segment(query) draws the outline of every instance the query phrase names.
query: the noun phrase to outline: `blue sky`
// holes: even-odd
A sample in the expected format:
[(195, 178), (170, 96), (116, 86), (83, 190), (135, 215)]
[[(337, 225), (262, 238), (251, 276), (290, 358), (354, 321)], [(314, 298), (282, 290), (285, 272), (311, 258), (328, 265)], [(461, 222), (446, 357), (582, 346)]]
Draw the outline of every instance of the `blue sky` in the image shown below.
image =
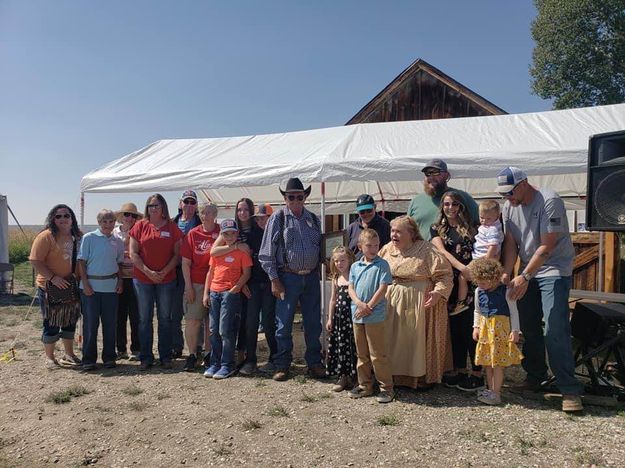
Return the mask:
[[(533, 47), (529, 26), (536, 13), (531, 0), (453, 1), (426, 2), (406, 1), (158, 1), (0, 0), (0, 193), (8, 195), (9, 204), (22, 224), (40, 224), (53, 203), (67, 203), (78, 211), (80, 178), (91, 170), (160, 139), (229, 136), (279, 132), (342, 125), (416, 58), (422, 58), (510, 113), (549, 110), (550, 103), (530, 94), (528, 71)], [(123, 201), (133, 201), (142, 209), (146, 194), (129, 194), (87, 194), (86, 224), (92, 224), (99, 208), (117, 209)], [(177, 194), (167, 194), (170, 203), (176, 203)]]

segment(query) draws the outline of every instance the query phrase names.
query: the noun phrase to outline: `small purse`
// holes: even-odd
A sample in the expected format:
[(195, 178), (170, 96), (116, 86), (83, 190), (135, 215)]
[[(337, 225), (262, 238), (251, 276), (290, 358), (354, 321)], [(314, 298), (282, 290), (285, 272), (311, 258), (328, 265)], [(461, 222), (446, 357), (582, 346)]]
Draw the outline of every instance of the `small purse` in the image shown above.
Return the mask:
[(78, 281), (74, 275), (76, 265), (77, 251), (77, 243), (75, 238), (73, 242), (72, 261), (72, 274), (65, 279), (70, 285), (64, 289), (59, 288), (50, 281), (46, 281), (45, 308), (44, 319), (48, 320), (51, 326), (61, 327), (70, 326), (76, 324), (81, 313), (80, 292), (78, 285)]

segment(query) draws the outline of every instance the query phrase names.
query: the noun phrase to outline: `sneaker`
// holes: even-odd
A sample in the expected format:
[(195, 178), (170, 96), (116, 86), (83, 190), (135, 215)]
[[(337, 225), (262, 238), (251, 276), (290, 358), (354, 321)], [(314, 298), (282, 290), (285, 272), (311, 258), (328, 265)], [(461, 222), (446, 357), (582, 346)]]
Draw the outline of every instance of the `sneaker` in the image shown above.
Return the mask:
[(373, 395), (373, 390), (369, 389), (365, 389), (359, 386), (357, 386), (348, 392), (349, 397), (355, 399), (366, 397)]
[(131, 353), (128, 358), (129, 361), (138, 361), (140, 360), (139, 355), (138, 353)]
[(474, 375), (470, 375), (456, 386), (457, 389), (468, 392), (473, 392), (485, 388), (485, 385), (483, 377), (478, 377)]
[(265, 364), (265, 365), (258, 368), (258, 371), (268, 374), (273, 374), (276, 372), (277, 368), (274, 363), (270, 361)]
[(562, 410), (565, 412), (577, 412), (583, 410), (583, 406), (581, 398), (579, 395), (563, 394), (562, 405)]
[(257, 367), (255, 363), (249, 362), (245, 362), (239, 371), (241, 375), (251, 375), (255, 373), (257, 369)]
[(288, 380), (289, 376), (289, 370), (287, 369), (282, 370), (278, 369), (273, 375), (273, 377), (272, 377), (274, 381), (280, 381), (280, 382)]
[(231, 376), (236, 372), (236, 368), (232, 368), (227, 366), (223, 366), (213, 375), (213, 379), (218, 380), (220, 380), (225, 379)]
[(45, 367), (49, 370), (55, 370), (60, 368), (59, 362), (58, 362), (56, 358), (54, 359), (52, 359), (46, 358)]
[(123, 351), (119, 351), (116, 356), (117, 359), (120, 360), (125, 360), (129, 359), (129, 356), (127, 352)]
[(84, 363), (81, 368), (82, 370), (87, 372), (90, 371), (96, 370), (97, 367), (95, 363)]
[(195, 354), (192, 354), (187, 357), (183, 370), (186, 372), (193, 372), (195, 369), (197, 362), (197, 358)]
[(63, 366), (74, 367), (81, 365), (81, 361), (77, 356), (73, 355), (64, 355), (63, 357), (58, 360), (58, 363)]
[(493, 406), (500, 405), (501, 403), (501, 398), (497, 394), (492, 391), (488, 390), (484, 390), (478, 395), (477, 400), (485, 404)]
[(116, 366), (116, 361), (107, 361), (103, 364), (105, 368), (115, 368)]
[(148, 361), (141, 361), (139, 368), (140, 371), (147, 371), (152, 365), (152, 363)]
[(443, 375), (442, 380), (443, 385), (449, 388), (456, 388), (459, 384), (464, 382), (468, 378), (466, 373), (459, 373), (455, 375)]
[(212, 365), (208, 367), (207, 367), (203, 375), (208, 378), (213, 378), (214, 375), (220, 370), (220, 366), (216, 365)]
[(395, 396), (395, 395), (394, 391), (386, 391), (382, 390), (376, 397), (377, 402), (380, 403), (388, 403), (392, 402)]

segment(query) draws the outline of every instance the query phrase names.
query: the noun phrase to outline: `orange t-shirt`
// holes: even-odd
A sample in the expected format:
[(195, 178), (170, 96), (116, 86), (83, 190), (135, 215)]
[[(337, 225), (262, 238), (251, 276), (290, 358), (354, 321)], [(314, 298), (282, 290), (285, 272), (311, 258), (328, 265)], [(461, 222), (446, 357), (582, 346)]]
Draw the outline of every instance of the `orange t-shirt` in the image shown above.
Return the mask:
[(252, 258), (246, 253), (237, 249), (227, 254), (218, 257), (210, 256), (210, 267), (213, 271), (212, 281), (210, 287), (210, 291), (217, 292), (223, 292), (232, 288), (238, 281), (242, 275), (244, 268), (251, 267), (253, 264)]
[[(48, 269), (55, 275), (64, 278), (68, 277), (72, 272), (72, 260), (73, 242), (71, 239), (62, 245), (58, 243), (51, 231), (48, 228), (37, 235), (32, 245), (29, 260), (39, 261), (44, 262)], [(38, 272), (36, 282), (38, 287), (45, 288), (46, 278)]]

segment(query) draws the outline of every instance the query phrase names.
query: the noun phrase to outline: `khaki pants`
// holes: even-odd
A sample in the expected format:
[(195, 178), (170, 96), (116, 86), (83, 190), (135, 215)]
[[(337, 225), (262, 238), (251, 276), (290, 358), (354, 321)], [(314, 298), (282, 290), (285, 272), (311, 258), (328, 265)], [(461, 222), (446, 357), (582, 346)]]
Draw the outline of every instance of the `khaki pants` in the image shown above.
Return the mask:
[(385, 322), (369, 324), (353, 323), (356, 349), (358, 354), (357, 369), (358, 379), (360, 387), (368, 391), (373, 389), (372, 371), (373, 370), (382, 390), (393, 391), (393, 382), (391, 370), (386, 353), (385, 336)]

